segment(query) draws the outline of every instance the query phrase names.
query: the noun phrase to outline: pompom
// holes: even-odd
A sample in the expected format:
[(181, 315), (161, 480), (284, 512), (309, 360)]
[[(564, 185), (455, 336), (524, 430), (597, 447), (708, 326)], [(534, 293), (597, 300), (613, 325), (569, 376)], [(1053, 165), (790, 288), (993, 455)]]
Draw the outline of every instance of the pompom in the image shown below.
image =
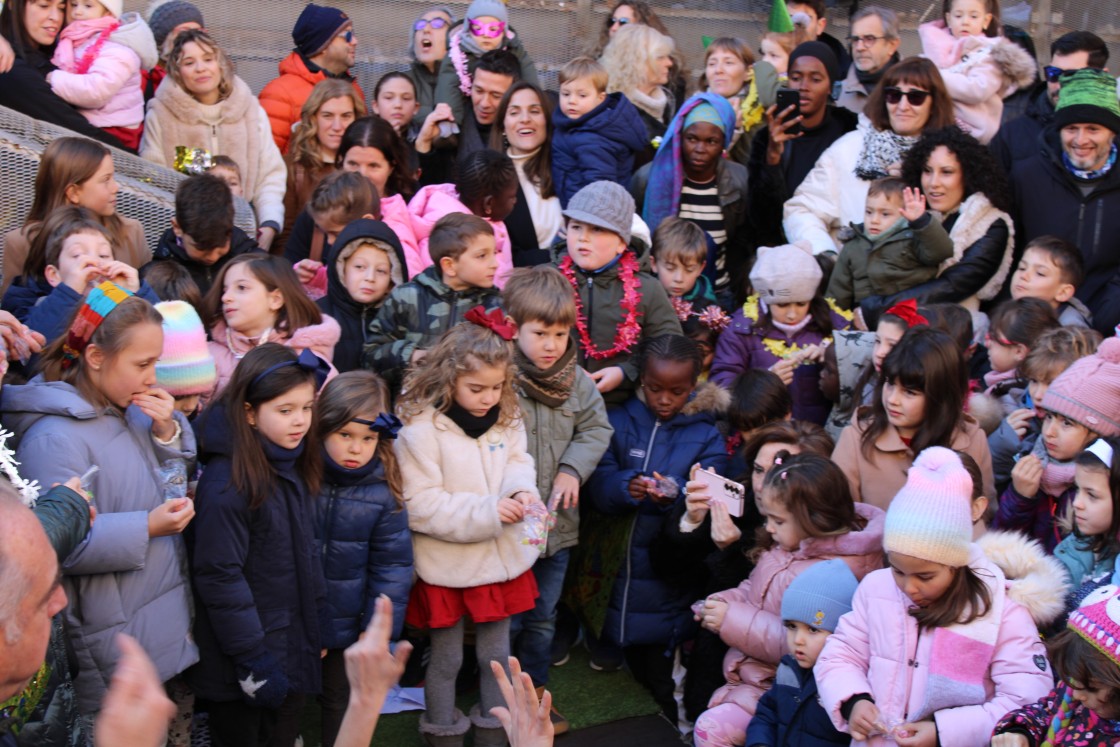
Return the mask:
[(1120, 363), (1120, 338), (1116, 337), (1111, 337), (1104, 340), (1100, 345), (1096, 353), (1098, 357), (1110, 363)]

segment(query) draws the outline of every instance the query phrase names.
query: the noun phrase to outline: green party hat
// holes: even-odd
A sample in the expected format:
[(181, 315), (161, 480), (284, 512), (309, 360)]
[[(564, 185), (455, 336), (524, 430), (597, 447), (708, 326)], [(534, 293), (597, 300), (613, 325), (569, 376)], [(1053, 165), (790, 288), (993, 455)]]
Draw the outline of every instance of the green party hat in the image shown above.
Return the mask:
[(768, 31), (779, 33), (788, 33), (793, 32), (795, 27), (788, 10), (785, 0), (775, 0), (771, 8), (768, 24)]

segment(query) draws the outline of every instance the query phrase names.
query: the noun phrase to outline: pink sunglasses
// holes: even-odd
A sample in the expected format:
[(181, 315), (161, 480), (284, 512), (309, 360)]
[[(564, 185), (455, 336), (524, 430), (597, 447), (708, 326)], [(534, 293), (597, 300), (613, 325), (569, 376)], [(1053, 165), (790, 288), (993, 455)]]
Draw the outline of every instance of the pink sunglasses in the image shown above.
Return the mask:
[(473, 35), (488, 38), (497, 38), (503, 35), (505, 30), (506, 25), (504, 21), (483, 22), (471, 19), (469, 23), (470, 30)]

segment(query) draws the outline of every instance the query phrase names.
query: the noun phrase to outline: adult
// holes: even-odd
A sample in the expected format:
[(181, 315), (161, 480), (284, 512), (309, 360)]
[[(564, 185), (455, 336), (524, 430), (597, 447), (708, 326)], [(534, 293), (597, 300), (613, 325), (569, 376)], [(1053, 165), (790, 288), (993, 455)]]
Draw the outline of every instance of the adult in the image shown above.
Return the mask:
[(638, 24), (627, 24), (611, 38), (600, 60), (609, 73), (607, 92), (621, 92), (637, 107), (645, 125), (650, 144), (644, 152), (637, 154), (634, 166), (638, 168), (651, 160), (675, 113), (677, 99), (667, 86), (673, 63), (672, 54), (675, 47), (673, 39), (651, 27)]
[[(594, 47), (587, 51), (587, 55), (594, 58), (600, 58), (610, 41), (619, 30), (631, 24), (648, 26), (667, 36), (672, 36), (670, 32), (651, 5), (643, 0), (616, 0), (604, 20), (599, 37)], [(673, 92), (675, 101), (683, 101), (686, 97), (688, 74), (684, 67), (684, 62), (678, 51), (674, 50), (671, 54), (673, 63), (670, 73), (668, 87)]]
[(783, 226), (789, 242), (808, 240), (815, 254), (838, 251), (841, 243), (837, 237), (842, 227), (863, 221), (867, 189), (870, 181), (899, 171), (903, 156), (924, 132), (942, 128), (955, 123), (952, 104), (938, 69), (928, 59), (911, 57), (888, 69), (870, 96), (857, 129), (839, 138), (821, 156), (784, 207)]
[(159, 165), (170, 167), (175, 164), (177, 147), (202, 148), (210, 153), (227, 155), (240, 166), (242, 191), (255, 209), (258, 222), (258, 244), (267, 251), (284, 223), (284, 195), (287, 173), (283, 158), (272, 137), (268, 117), (244, 81), (233, 73), (233, 66), (226, 54), (206, 32), (192, 29), (181, 33), (175, 40), (169, 58), (169, 80), (159, 88), (149, 106), (140, 152), (142, 157)]
[(742, 109), (743, 102), (749, 95), (754, 73), (754, 56), (748, 43), (739, 38), (721, 37), (712, 41), (705, 50), (704, 69), (698, 84), (699, 90), (714, 93), (726, 98), (736, 113), (736, 125), (729, 156), (735, 160), (745, 165), (749, 151), (750, 133), (744, 131), (744, 113)]
[(847, 109), (830, 105), (830, 95), (839, 73), (838, 63), (830, 49), (819, 41), (801, 43), (789, 56), (788, 87), (799, 92), (798, 109), (789, 120), (772, 105), (767, 112), (767, 124), (751, 140), (747, 202), (754, 246), (779, 246), (786, 243), (781, 220), (783, 204), (799, 186), (829, 146), (856, 127), (858, 116)]
[(1082, 252), (1086, 272), (1084, 283), (1076, 289), (1076, 295), (1092, 311), (1094, 328), (1110, 337), (1120, 319), (1120, 200), (1120, 168), (1116, 168), (1116, 135), (1120, 130), (1120, 105), (1117, 101), (1115, 79), (1103, 71), (1084, 69), (1063, 76), (1053, 122), (1042, 131), (1039, 153), (1015, 162), (1010, 175), (1018, 251), (1034, 238), (1048, 233), (1076, 244)]
[(1051, 44), (1051, 63), (1044, 68), (1045, 86), (1038, 86), (1023, 115), (1004, 122), (989, 146), (1006, 172), (1010, 174), (1014, 163), (1037, 154), (1041, 145), (1040, 136), (1044, 129), (1053, 121), (1055, 109), (1060, 96), (1064, 74), (1084, 68), (1106, 69), (1109, 53), (1108, 47), (1100, 37), (1089, 31), (1074, 31), (1061, 36)]
[(734, 132), (735, 113), (725, 98), (713, 93), (697, 93), (687, 100), (671, 123), (652, 163), (642, 167), (634, 176), (631, 186), (637, 209), (651, 230), (655, 230), (666, 217), (677, 216), (692, 221), (705, 231), (709, 240), (709, 259), (705, 271), (713, 282), (718, 293), (728, 291), (732, 278), (740, 279), (747, 261), (747, 233), (745, 226), (747, 192), (747, 169), (740, 164), (722, 157)]
[(851, 61), (846, 48), (838, 39), (827, 32), (826, 0), (792, 0), (786, 3), (787, 9), (797, 25), (803, 25), (807, 41), (819, 41), (827, 45), (836, 57), (841, 69), (846, 69)]
[(411, 34), (408, 51), (411, 62), (407, 74), (414, 83), (419, 110), (415, 114), (414, 122), (416, 126), (422, 125), (424, 120), (435, 108), (435, 90), (441, 63), (447, 55), (448, 32), (455, 20), (451, 10), (444, 6), (437, 6), (422, 13), (412, 24), (410, 30)]
[(837, 99), (838, 105), (858, 114), (863, 112), (868, 97), (887, 69), (899, 61), (898, 49), (900, 45), (899, 24), (897, 14), (892, 10), (878, 6), (872, 5), (860, 9), (851, 17), (849, 42), (852, 61), (840, 86), (840, 93)]
[(549, 250), (564, 223), (559, 199), (554, 190), (551, 173), (551, 145), (553, 128), (551, 100), (537, 86), (527, 81), (520, 81), (512, 85), (502, 99), (490, 137), (490, 148), (509, 155), (517, 172), (519, 184), (515, 206), (504, 222), (510, 236), (514, 267), (530, 266), (549, 262), (551, 257)]
[(165, 2), (155, 2), (150, 5), (147, 12), (147, 21), (153, 35), (159, 55), (159, 62), (149, 70), (141, 72), (145, 103), (151, 99), (167, 75), (166, 60), (175, 39), (181, 32), (191, 29), (205, 29), (203, 17), (199, 9), (191, 3), (184, 0), (169, 0)]
[(286, 152), (292, 133), (293, 126), (300, 121), (302, 107), (315, 85), (326, 78), (343, 80), (351, 85), (362, 102), (361, 114), (365, 113), (364, 95), (358, 83), (350, 74), (350, 68), (354, 65), (357, 42), (351, 19), (340, 9), (308, 3), (298, 18), (292, 32), (295, 49), (279, 63), (279, 76), (264, 86), (259, 95), (260, 103), (268, 114), (273, 138), (281, 152)]
[(860, 309), (868, 329), (875, 330), (880, 314), (898, 302), (911, 299), (923, 304), (943, 302), (958, 303), (976, 314), (980, 301), (990, 300), (997, 295), (1009, 274), (1014, 248), (1010, 210), (1011, 202), (1006, 178), (988, 149), (954, 125), (944, 129), (925, 133), (907, 154), (902, 165), (902, 177), (911, 187), (920, 188), (930, 210), (914, 224), (918, 228), (930, 221), (938, 221), (953, 243), (953, 257), (943, 262), (940, 276), (902, 292), (888, 296), (870, 296), (861, 303)]
[(103, 130), (90, 124), (86, 118), (52, 91), (46, 77), (54, 68), (50, 61), (57, 41), (65, 22), (65, 4), (54, 0), (5, 0), (0, 11), (0, 36), (11, 51), (9, 68), (5, 70), (0, 65), (0, 104), (31, 117), (75, 132), (119, 148), (124, 148), (121, 142)]
[(348, 82), (335, 79), (325, 79), (316, 84), (303, 104), (299, 123), (296, 128), (285, 159), (287, 167), (287, 184), (284, 198), (285, 234), (289, 233), (296, 217), (309, 202), (313, 190), (322, 178), (337, 168), (336, 160), (343, 136), (350, 124), (364, 114), (365, 105), (360, 96)]

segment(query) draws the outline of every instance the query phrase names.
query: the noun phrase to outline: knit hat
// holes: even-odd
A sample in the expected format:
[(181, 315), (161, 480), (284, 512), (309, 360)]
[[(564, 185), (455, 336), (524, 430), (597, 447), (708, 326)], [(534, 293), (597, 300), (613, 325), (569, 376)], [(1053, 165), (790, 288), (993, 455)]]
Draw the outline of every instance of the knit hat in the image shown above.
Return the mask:
[(148, 13), (148, 24), (153, 34), (158, 49), (162, 49), (166, 39), (173, 29), (182, 24), (191, 22), (198, 23), (200, 27), (204, 27), (203, 17), (199, 9), (191, 3), (184, 0), (169, 0), (169, 2), (149, 6)]
[(682, 128), (686, 129), (693, 124), (702, 122), (711, 124), (724, 131), (727, 126), (723, 118), (713, 105), (707, 102), (703, 102), (698, 104), (689, 111), (684, 120)]
[(781, 619), (800, 622), (830, 632), (835, 631), (840, 617), (852, 610), (852, 599), (859, 583), (848, 566), (843, 560), (835, 558), (814, 564), (797, 576), (783, 594), (781, 602)]
[(158, 303), (155, 308), (163, 318), (164, 340), (162, 354), (156, 364), (157, 384), (173, 396), (182, 397), (206, 393), (213, 389), (217, 377), (215, 362), (208, 349), (205, 329), (195, 308), (185, 301), (178, 300)]
[(505, 3), (500, 0), (473, 0), (468, 9), (465, 16), (466, 20), (477, 19), (483, 17), (493, 17), (500, 21), (508, 23), (508, 11)]
[(831, 84), (842, 78), (839, 64), (833, 51), (825, 44), (819, 41), (808, 41), (800, 44), (790, 53), (786, 69), (791, 69), (795, 60), (801, 57), (808, 57), (817, 59), (823, 64)]
[(1106, 656), (1116, 665), (1120, 667), (1120, 588), (1115, 585), (1107, 584), (1096, 589), (1086, 596), (1068, 618), (1067, 626)]
[(1060, 77), (1061, 91), (1055, 108), (1054, 125), (1058, 129), (1077, 123), (1095, 123), (1108, 128), (1115, 133), (1120, 133), (1120, 104), (1117, 97), (1116, 79), (1107, 72), (1086, 68)]
[(635, 202), (627, 190), (619, 184), (609, 181), (596, 181), (580, 189), (570, 200), (563, 214), (566, 218), (606, 229), (619, 235), (628, 244), (631, 237), (631, 227), (635, 210)]
[(123, 13), (123, 0), (98, 0), (98, 1), (112, 17), (119, 19)]
[(1112, 337), (1103, 341), (1095, 354), (1077, 360), (1050, 384), (1040, 405), (1044, 409), (1066, 417), (1082, 425), (1098, 435), (1108, 437), (1120, 436), (1120, 338)]
[(751, 284), (760, 299), (768, 305), (774, 304), (810, 302), (817, 294), (822, 276), (822, 271), (808, 245), (804, 242), (773, 247), (759, 247), (757, 257), (749, 276)]
[(353, 23), (344, 12), (336, 8), (309, 3), (301, 13), (292, 32), (292, 37), (298, 52), (308, 58), (322, 52), (341, 31)]
[(930, 447), (921, 452), (909, 470), (906, 483), (892, 500), (887, 512), (884, 531), (884, 550), (954, 567), (962, 567), (968, 564), (973, 529), (971, 515), (972, 480), (956, 453), (943, 447)]

